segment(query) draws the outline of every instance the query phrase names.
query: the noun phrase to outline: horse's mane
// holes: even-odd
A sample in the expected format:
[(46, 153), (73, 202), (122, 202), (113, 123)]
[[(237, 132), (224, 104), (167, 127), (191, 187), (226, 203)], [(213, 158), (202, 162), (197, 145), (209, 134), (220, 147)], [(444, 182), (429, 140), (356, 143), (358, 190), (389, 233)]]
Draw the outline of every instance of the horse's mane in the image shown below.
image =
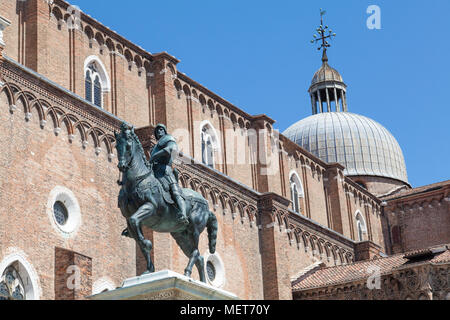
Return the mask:
[(145, 155), (145, 153), (142, 145), (137, 135), (132, 131), (131, 130), (131, 135), (133, 139), (137, 145), (137, 149), (145, 164), (147, 168), (150, 168), (150, 164)]

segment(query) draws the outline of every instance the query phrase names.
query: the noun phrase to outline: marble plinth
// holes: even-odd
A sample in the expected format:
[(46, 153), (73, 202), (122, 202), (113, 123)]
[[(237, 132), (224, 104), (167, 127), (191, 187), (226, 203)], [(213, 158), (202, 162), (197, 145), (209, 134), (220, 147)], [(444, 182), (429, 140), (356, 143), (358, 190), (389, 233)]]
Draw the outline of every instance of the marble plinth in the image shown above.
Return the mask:
[(192, 279), (169, 270), (162, 271), (128, 279), (123, 282), (122, 287), (116, 289), (91, 296), (87, 299), (94, 300), (238, 300), (237, 296), (231, 293), (211, 286), (205, 283)]

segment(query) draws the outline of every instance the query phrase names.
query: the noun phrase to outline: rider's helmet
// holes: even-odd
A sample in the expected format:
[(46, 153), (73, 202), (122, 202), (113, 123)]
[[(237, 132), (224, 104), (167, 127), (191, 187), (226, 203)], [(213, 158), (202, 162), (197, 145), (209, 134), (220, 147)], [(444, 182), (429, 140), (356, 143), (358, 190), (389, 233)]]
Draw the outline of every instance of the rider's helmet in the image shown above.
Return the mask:
[(165, 132), (166, 135), (167, 133), (167, 129), (165, 125), (163, 124), (159, 124), (155, 127), (154, 132), (155, 137), (157, 137), (157, 132), (159, 128), (163, 128)]

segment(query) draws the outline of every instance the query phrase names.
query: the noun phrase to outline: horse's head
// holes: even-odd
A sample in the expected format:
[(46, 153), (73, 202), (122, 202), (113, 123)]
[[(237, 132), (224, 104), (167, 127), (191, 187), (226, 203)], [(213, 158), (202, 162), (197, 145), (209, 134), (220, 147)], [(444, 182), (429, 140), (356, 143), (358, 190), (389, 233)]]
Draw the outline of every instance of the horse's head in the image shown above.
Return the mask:
[(135, 135), (134, 131), (134, 127), (131, 127), (124, 123), (123, 122), (120, 133), (114, 132), (116, 140), (116, 146), (119, 163), (118, 161), (118, 167), (121, 172), (125, 172), (129, 168), (135, 152), (134, 148), (135, 142), (133, 136)]

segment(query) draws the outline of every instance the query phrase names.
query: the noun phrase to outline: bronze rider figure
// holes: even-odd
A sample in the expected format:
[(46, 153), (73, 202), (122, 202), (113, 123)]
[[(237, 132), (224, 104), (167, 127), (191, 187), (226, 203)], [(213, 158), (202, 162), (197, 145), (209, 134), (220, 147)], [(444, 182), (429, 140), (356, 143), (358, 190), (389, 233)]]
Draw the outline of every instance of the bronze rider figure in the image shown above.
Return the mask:
[(190, 224), (186, 216), (186, 207), (185, 202), (181, 195), (182, 191), (175, 176), (172, 166), (173, 160), (178, 154), (178, 147), (176, 141), (173, 136), (169, 135), (167, 132), (167, 128), (162, 124), (158, 124), (155, 128), (154, 134), (158, 143), (153, 149), (150, 158), (150, 162), (153, 166), (154, 175), (161, 183), (166, 192), (169, 188), (172, 198), (178, 207), (179, 216), (178, 220), (185, 225)]

